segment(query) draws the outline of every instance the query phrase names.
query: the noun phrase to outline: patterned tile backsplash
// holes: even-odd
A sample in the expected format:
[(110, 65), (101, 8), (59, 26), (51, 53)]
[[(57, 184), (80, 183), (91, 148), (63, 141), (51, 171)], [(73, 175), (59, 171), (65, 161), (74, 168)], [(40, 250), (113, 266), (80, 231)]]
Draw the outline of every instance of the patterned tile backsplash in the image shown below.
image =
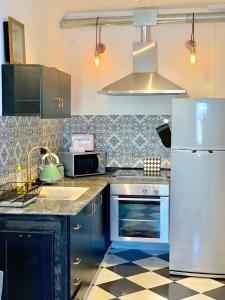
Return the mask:
[(94, 133), (96, 137), (96, 149), (99, 150), (107, 151), (107, 167), (143, 167), (143, 161), (144, 157), (151, 156), (159, 157), (163, 158), (163, 162), (170, 162), (170, 150), (164, 147), (161, 142), (156, 131), (157, 127), (163, 124), (164, 119), (171, 121), (171, 116), (165, 115), (81, 115), (83, 116), (78, 115), (73, 117), (70, 119), (66, 119), (64, 123), (64, 147), (67, 151), (71, 145), (71, 136), (76, 133)]
[[(99, 150), (107, 151), (108, 159), (107, 167), (143, 167), (143, 159), (147, 156), (155, 156), (163, 158), (166, 160), (170, 160), (170, 151), (163, 146), (156, 132), (155, 128), (162, 124), (165, 118), (170, 121), (172, 117), (165, 115), (102, 115), (84, 115), (82, 116), (74, 116), (70, 119), (62, 120), (43, 120), (38, 117), (0, 117), (0, 183), (15, 179), (15, 169), (17, 164), (21, 164), (25, 171), (27, 151), (36, 145), (46, 145), (53, 151), (57, 152), (63, 149), (63, 137), (64, 139), (64, 147), (67, 151), (71, 144), (71, 136), (75, 133), (94, 133), (96, 136), (96, 149)], [(33, 164), (37, 164), (38, 156), (34, 155)]]
[[(14, 175), (17, 164), (22, 164), (22, 166), (25, 170), (26, 163), (26, 159), (27, 151), (31, 149), (34, 145), (46, 145), (53, 151), (58, 151), (63, 149), (63, 120), (43, 120), (38, 117), (0, 117), (0, 183), (5, 182), (9, 180), (15, 180)], [(33, 162), (34, 164), (37, 163), (37, 157), (34, 157)]]

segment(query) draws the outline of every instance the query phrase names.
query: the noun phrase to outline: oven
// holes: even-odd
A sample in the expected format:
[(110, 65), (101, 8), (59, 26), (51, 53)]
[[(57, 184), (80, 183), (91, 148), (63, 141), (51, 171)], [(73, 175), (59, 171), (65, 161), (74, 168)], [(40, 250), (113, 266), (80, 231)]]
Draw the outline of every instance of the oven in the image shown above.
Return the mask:
[(111, 241), (118, 241), (147, 242), (156, 243), (168, 243), (169, 212), (169, 184), (111, 184), (110, 189), (110, 219)]

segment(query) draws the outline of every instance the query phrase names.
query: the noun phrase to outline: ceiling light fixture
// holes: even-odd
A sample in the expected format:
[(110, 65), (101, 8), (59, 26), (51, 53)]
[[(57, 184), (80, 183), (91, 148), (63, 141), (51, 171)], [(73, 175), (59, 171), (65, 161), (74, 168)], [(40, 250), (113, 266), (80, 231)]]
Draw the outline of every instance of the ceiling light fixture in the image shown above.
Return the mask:
[(195, 15), (193, 12), (192, 23), (192, 28), (191, 39), (186, 42), (186, 47), (190, 52), (190, 62), (191, 64), (195, 64), (197, 59), (196, 58), (196, 49), (195, 32)]
[(99, 21), (99, 17), (97, 17), (96, 20), (96, 38), (95, 55), (95, 63), (96, 67), (99, 67), (100, 65), (100, 54), (102, 54), (105, 50), (105, 45), (101, 43), (101, 25)]

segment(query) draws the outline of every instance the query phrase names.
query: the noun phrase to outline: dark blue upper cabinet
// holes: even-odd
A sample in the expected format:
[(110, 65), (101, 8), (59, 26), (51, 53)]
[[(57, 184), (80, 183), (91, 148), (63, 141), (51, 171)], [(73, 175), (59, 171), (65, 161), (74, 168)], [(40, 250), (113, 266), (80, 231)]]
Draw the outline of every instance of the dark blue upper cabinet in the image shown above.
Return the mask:
[(48, 67), (41, 65), (8, 64), (6, 65), (2, 65), (2, 110), (3, 116), (9, 115), (14, 116), (22, 116), (20, 115), (28, 116), (37, 115), (43, 118), (67, 118), (71, 116), (71, 76), (64, 72), (60, 71), (55, 68)]

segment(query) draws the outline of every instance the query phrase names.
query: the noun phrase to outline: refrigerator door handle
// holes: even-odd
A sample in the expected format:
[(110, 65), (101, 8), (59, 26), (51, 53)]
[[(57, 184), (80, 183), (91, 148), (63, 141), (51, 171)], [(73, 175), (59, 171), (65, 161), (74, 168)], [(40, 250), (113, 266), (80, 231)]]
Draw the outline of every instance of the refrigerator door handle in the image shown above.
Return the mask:
[(186, 150), (182, 149), (176, 150), (173, 149), (173, 151), (176, 151), (186, 153), (184, 152), (189, 153), (197, 153), (208, 154), (208, 153), (212, 154), (216, 151), (212, 150)]
[(203, 153), (201, 152), (205, 153), (204, 152), (212, 154), (215, 152), (213, 150), (209, 150), (205, 151), (201, 150), (192, 150), (192, 153), (197, 153), (198, 152)]

